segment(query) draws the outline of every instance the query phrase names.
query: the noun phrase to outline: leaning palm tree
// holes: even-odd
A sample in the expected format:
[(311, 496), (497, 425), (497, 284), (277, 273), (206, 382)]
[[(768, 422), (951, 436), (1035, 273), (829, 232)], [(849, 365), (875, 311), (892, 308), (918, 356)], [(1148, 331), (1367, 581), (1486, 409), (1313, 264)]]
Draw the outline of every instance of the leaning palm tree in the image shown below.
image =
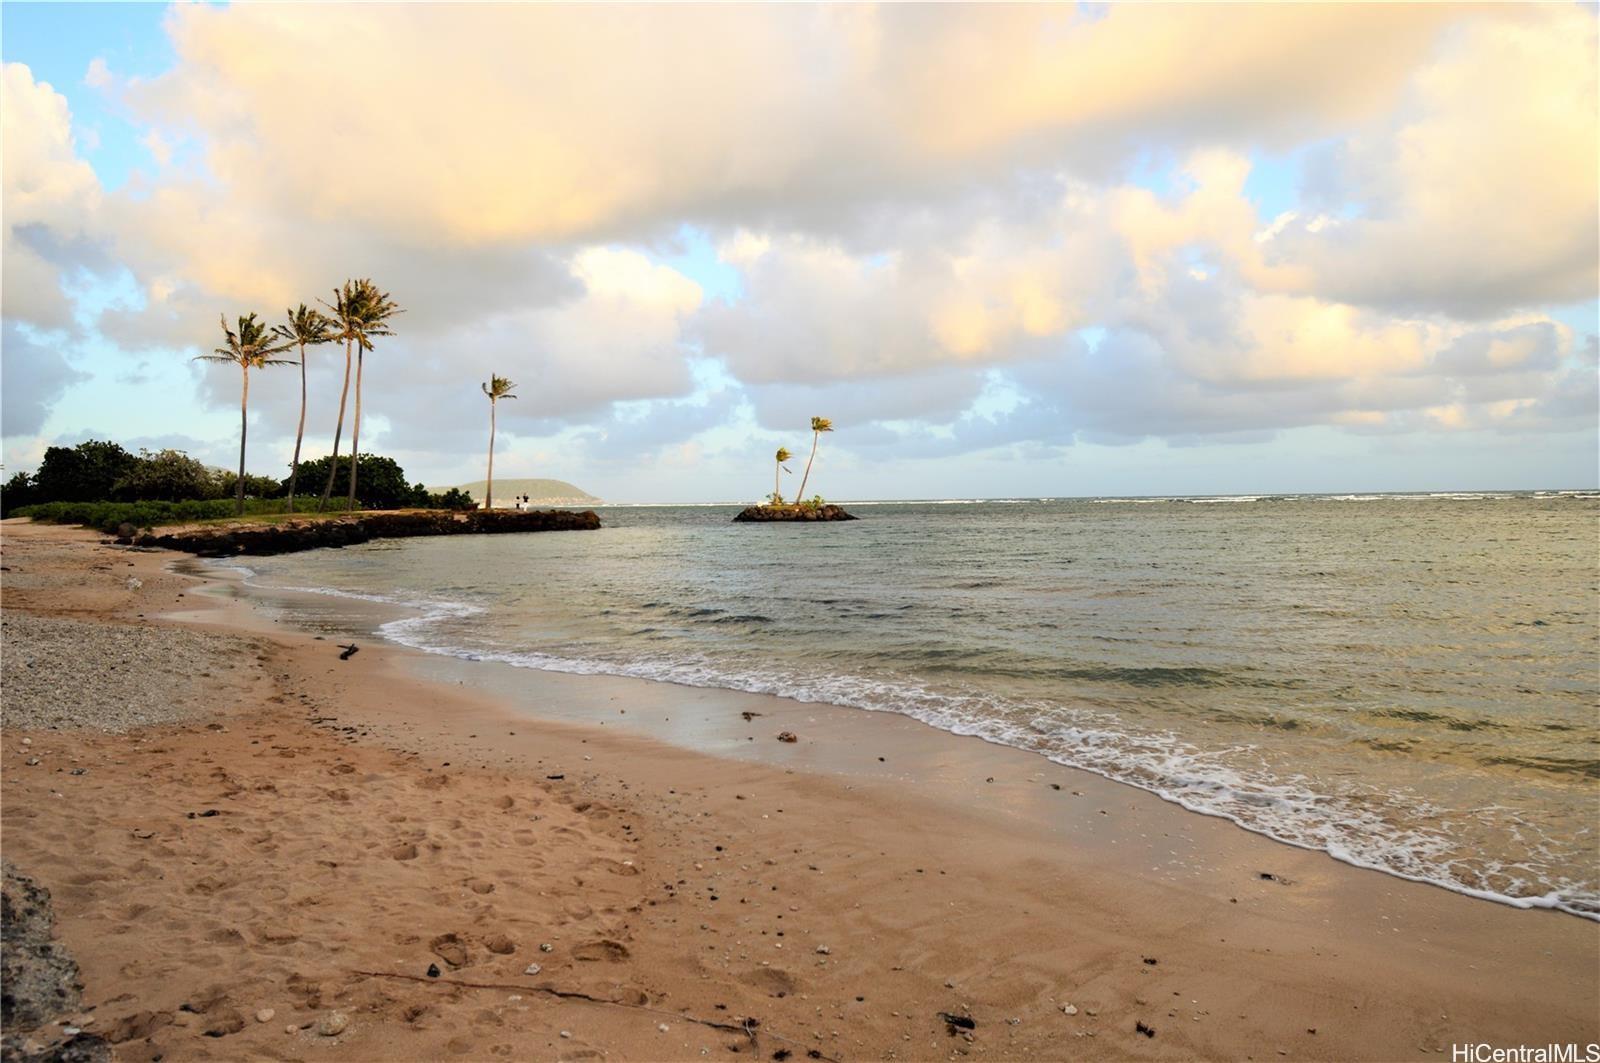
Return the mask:
[(777, 450), (775, 456), (776, 467), (775, 476), (775, 489), (772, 496), (772, 504), (777, 505), (782, 505), (781, 484), (781, 473), (789, 470), (782, 464), (791, 459), (792, 455), (788, 449), (780, 446)]
[(358, 322), (360, 338), (357, 344), (355, 402), (353, 424), (348, 509), (353, 510), (355, 506), (359, 449), (359, 432), (361, 421), (362, 367), (364, 351), (373, 349), (370, 337), (394, 335), (387, 323), (388, 318), (403, 311), (388, 294), (375, 287), (370, 280), (358, 281)]
[(492, 509), (492, 491), (493, 457), (496, 428), (496, 416), (497, 402), (503, 398), (514, 399), (518, 397), (511, 393), (516, 386), (511, 380), (491, 374), (491, 381), (481, 385), (484, 394), (489, 398), (491, 405), (491, 430), (489, 440), (488, 463), (484, 507), (486, 511)]
[(212, 354), (195, 356), (197, 360), (232, 363), (240, 366), (242, 374), (241, 409), (241, 433), (239, 471), (236, 486), (236, 514), (243, 516), (244, 510), (246, 442), (248, 425), (247, 416), (250, 370), (281, 365), (293, 365), (294, 361), (275, 357), (292, 347), (292, 342), (283, 340), (252, 314), (238, 318), (238, 332), (229, 329), (225, 316), (220, 320), (226, 338), (224, 346), (216, 348)]
[(807, 463), (801, 486), (796, 498), (796, 503), (803, 502), (805, 489), (816, 453), (821, 433), (833, 431), (832, 421), (826, 418), (813, 416), (811, 420), (811, 428), (814, 434), (813, 447)]
[(330, 498), (338, 465), (339, 448), (348, 395), (352, 363), (352, 346), (359, 334), (358, 324), (357, 293), (354, 282), (347, 280), (342, 289), (334, 289), (334, 302), (322, 304), (331, 311), (335, 332), (331, 338), (344, 343), (346, 361), (328, 475), (318, 507), (319, 512), (325, 510)]
[(334, 339), (335, 322), (319, 312), (301, 303), (297, 309), (286, 311), (288, 324), (274, 327), (274, 335), (298, 346), (301, 383), (300, 412), (287, 495), (287, 511), (293, 514), (300, 456), (303, 439), (307, 406), (306, 371), (306, 347), (327, 343)]

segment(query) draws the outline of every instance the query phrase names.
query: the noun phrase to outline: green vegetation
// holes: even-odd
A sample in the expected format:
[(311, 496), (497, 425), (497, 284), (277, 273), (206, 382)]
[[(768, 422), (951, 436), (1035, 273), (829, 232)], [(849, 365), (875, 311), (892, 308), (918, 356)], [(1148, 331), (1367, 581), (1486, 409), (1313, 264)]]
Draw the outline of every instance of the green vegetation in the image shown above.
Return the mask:
[(795, 503), (786, 503), (781, 490), (781, 474), (790, 470), (783, 464), (794, 456), (786, 447), (779, 447), (774, 455), (776, 464), (774, 490), (767, 498), (767, 504), (774, 506), (790, 505), (797, 508), (816, 509), (822, 507), (825, 503), (820, 495), (816, 495), (809, 501), (803, 501), (804, 493), (822, 432), (833, 432), (832, 420), (815, 416), (810, 419), (814, 437), (812, 450), (807, 462)]
[[(37, 475), (15, 474), (0, 490), (0, 513), (56, 523), (79, 523), (112, 531), (123, 521), (142, 527), (243, 516), (271, 519), (294, 512), (285, 494), (291, 481), (252, 475), (240, 479), (235, 472), (214, 469), (175, 449), (132, 455), (116, 443), (90, 440), (73, 448), (49, 447)], [(434, 493), (420, 483), (407, 484), (403, 469), (392, 458), (364, 454), (359, 460), (358, 509), (421, 508), (466, 510), (476, 507), (470, 495), (456, 488)], [(327, 475), (333, 459), (328, 457), (304, 464), (309, 476)], [(339, 466), (336, 487), (347, 491), (348, 465)], [(331, 506), (333, 512), (346, 512), (351, 508), (347, 500)], [(241, 492), (245, 497), (241, 514), (239, 500)]]
[(775, 460), (776, 466), (774, 491), (768, 500), (774, 505), (783, 505), (784, 501), (781, 492), (781, 472), (791, 471), (783, 463), (791, 459), (792, 453), (785, 447), (780, 446), (775, 453)]
[[(206, 500), (119, 502), (54, 502), (23, 506), (6, 515), (27, 517), (40, 522), (84, 525), (113, 534), (123, 522), (145, 530), (159, 525), (178, 524), (239, 517), (235, 500), (219, 498)], [(286, 502), (280, 499), (248, 499), (245, 504), (246, 515), (285, 514)]]
[(493, 455), (495, 438), (497, 402), (501, 399), (515, 399), (513, 392), (516, 385), (508, 379), (491, 374), (491, 380), (481, 385), (484, 394), (489, 398), (491, 406), (491, 427), (489, 443), (487, 477), (485, 483), (485, 509), (492, 508)]

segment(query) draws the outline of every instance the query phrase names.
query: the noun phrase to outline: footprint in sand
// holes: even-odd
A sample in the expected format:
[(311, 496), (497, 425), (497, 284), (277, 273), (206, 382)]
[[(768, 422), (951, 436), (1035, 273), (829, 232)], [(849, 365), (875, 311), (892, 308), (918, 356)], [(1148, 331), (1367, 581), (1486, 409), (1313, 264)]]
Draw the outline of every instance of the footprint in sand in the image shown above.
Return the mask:
[(603, 858), (596, 858), (590, 862), (589, 867), (601, 869), (618, 876), (632, 876), (640, 874), (639, 868), (631, 862), (620, 861)]
[(484, 939), (484, 945), (492, 953), (499, 955), (512, 955), (516, 950), (515, 944), (510, 938), (503, 934), (495, 934)]
[(574, 948), (572, 954), (575, 959), (582, 961), (597, 961), (618, 962), (629, 957), (630, 953), (626, 946), (612, 939), (600, 939), (582, 944)]
[(755, 969), (744, 978), (746, 984), (773, 997), (786, 997), (795, 991), (797, 983), (793, 976), (781, 969), (768, 967)]
[(430, 943), (430, 951), (452, 967), (458, 968), (469, 965), (470, 956), (464, 942), (454, 932), (435, 937)]
[(416, 859), (419, 854), (416, 844), (407, 842), (397, 844), (390, 849), (389, 856), (398, 861), (407, 861)]

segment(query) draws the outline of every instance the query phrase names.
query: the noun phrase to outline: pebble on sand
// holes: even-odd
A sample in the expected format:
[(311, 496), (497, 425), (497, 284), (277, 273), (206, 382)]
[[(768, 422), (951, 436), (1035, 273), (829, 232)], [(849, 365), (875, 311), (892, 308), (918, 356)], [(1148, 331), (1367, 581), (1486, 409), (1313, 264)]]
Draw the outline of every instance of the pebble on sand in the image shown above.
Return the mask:
[(258, 1023), (266, 1023), (272, 1020), (275, 1016), (275, 1010), (271, 1008), (260, 1008), (255, 1013), (255, 1018)]
[(349, 1022), (348, 1016), (341, 1012), (335, 1011), (323, 1017), (319, 1022), (316, 1029), (319, 1035), (327, 1037), (335, 1037), (345, 1031)]

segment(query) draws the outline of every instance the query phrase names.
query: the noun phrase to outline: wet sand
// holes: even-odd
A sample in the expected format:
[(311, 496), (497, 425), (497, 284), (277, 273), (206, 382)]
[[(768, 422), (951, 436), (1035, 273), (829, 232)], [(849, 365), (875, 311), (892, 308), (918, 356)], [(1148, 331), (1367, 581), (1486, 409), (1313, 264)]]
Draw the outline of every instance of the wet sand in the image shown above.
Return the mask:
[[(342, 662), (334, 639), (293, 631), (228, 580), (172, 574), (172, 556), (106, 547), (88, 532), (5, 523), (3, 605), (8, 624), (41, 615), (92, 624), (148, 624), (183, 646), (181, 683), (150, 647), (135, 662), (111, 658), (123, 640), (86, 638), (75, 667), (134, 692), (157, 690), (176, 722), (108, 734), (101, 705), (42, 705), (70, 686), (11, 678), (22, 662), (4, 652), (3, 819), (5, 856), (53, 891), (61, 939), (82, 964), (87, 1028), (111, 1035), (121, 1058), (572, 1059), (807, 1058), (1437, 1058), (1455, 1043), (1538, 1044), (1600, 1040), (1600, 925), (1557, 912), (1516, 910), (1353, 868), (1178, 809), (1138, 790), (896, 717), (623, 679), (569, 676), (434, 658), (368, 642)], [(77, 713), (67, 730), (21, 730), (11, 724)], [(194, 632), (222, 637), (204, 663)], [(972, 1017), (974, 1030), (953, 1030), (939, 1012)]]

